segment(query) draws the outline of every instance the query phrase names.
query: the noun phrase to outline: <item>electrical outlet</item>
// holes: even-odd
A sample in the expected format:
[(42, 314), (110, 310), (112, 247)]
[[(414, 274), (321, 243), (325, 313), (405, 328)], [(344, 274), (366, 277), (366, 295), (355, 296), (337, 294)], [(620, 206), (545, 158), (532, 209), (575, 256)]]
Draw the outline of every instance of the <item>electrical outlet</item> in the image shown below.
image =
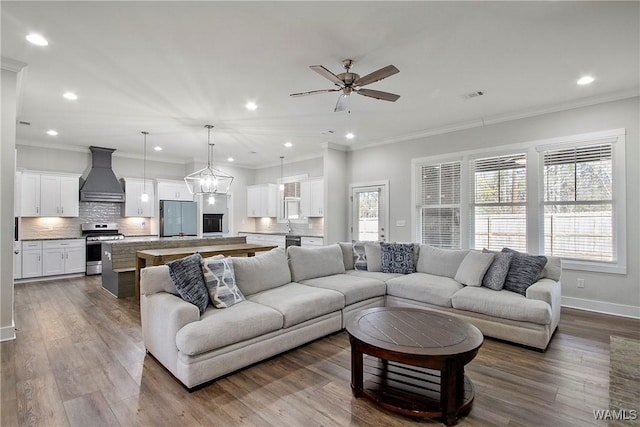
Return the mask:
[(584, 279), (580, 278), (578, 278), (577, 281), (577, 288), (583, 288), (585, 287), (585, 283)]

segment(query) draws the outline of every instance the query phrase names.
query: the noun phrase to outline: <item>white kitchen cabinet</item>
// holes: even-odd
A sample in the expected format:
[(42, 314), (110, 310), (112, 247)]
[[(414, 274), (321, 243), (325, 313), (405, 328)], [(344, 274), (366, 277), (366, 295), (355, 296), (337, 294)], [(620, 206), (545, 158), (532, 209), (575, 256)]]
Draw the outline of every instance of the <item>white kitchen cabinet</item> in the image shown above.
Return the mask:
[(301, 238), (301, 247), (312, 247), (323, 246), (324, 244), (324, 239), (321, 237), (308, 237), (304, 236), (302, 237)]
[(22, 241), (22, 278), (42, 277), (42, 241)]
[(276, 217), (277, 213), (277, 186), (274, 184), (259, 184), (261, 185), (247, 186), (247, 217)]
[(85, 245), (85, 241), (81, 239), (70, 239), (68, 240), (60, 240), (44, 241), (42, 244), (42, 276), (48, 276), (62, 274), (67, 274), (84, 272), (86, 267), (85, 256), (86, 252)]
[(193, 201), (194, 199), (187, 185), (184, 181), (157, 180), (158, 186), (158, 200), (166, 200), (189, 201)]
[(40, 216), (40, 174), (27, 172), (23, 172), (21, 177), (20, 210), (21, 215), (27, 217)]
[(246, 244), (271, 245), (285, 248), (286, 239), (284, 235), (255, 234), (245, 233), (239, 233), (239, 235), (246, 236)]
[[(155, 202), (153, 185), (150, 180), (146, 180), (134, 178), (123, 178), (125, 185), (125, 199), (123, 216), (128, 217), (153, 217), (155, 209), (154, 208)], [(140, 199), (145, 189), (149, 199), (145, 202)]]
[(303, 217), (324, 217), (324, 182), (323, 178), (312, 178), (301, 182), (301, 191), (300, 195), (301, 213)]
[(22, 216), (79, 217), (79, 175), (51, 174), (44, 174), (29, 172), (23, 172), (21, 179), (21, 203), (20, 212)]
[(14, 182), (14, 217), (21, 217), (21, 196), (22, 190), (21, 192), (22, 172), (16, 172)]

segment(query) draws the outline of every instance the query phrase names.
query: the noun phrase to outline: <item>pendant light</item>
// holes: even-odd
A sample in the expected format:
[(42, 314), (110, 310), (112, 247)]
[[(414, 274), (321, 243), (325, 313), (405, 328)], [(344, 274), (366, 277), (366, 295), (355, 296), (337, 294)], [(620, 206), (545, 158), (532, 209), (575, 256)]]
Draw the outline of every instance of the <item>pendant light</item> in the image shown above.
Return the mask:
[(147, 136), (150, 132), (144, 131), (140, 132), (144, 135), (144, 139), (143, 166), (143, 190), (141, 196), (141, 202), (147, 203), (149, 199), (149, 196), (147, 192), (146, 173), (146, 163), (147, 141)]
[(234, 177), (212, 167), (213, 161), (213, 148), (215, 144), (211, 143), (210, 133), (214, 125), (205, 125), (208, 131), (208, 152), (207, 167), (187, 175), (184, 179), (191, 193), (197, 195), (208, 195), (210, 204), (215, 194), (227, 194)]
[(281, 169), (280, 172), (280, 182), (279, 189), (283, 192), (285, 188), (283, 176), (283, 166), (284, 156), (280, 156), (280, 164), (281, 162), (280, 169)]

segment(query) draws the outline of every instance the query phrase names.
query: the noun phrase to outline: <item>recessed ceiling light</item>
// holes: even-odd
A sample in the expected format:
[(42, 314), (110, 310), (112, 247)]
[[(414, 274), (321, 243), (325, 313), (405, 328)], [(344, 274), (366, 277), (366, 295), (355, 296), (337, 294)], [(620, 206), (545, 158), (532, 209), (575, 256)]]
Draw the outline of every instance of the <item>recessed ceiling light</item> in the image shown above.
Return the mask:
[(245, 108), (248, 110), (253, 111), (257, 109), (258, 108), (256, 103), (252, 102), (248, 102), (245, 104)]
[(284, 145), (285, 147), (290, 148), (294, 145), (290, 142), (285, 142)]
[(29, 42), (35, 45), (42, 46), (47, 46), (48, 42), (44, 37), (40, 35), (35, 33), (32, 33), (28, 35), (27, 34), (26, 38)]
[(355, 137), (355, 135), (351, 132), (348, 133), (344, 136), (348, 139), (354, 139)]
[(71, 92), (65, 92), (63, 95), (64, 98), (70, 100), (77, 100), (78, 98), (78, 97), (75, 93)]
[(232, 157), (228, 157), (227, 160), (229, 162), (233, 162), (235, 159)]
[(57, 136), (58, 134), (58, 132), (52, 129), (51, 129), (46, 132), (46, 133), (51, 136)]
[(162, 151), (163, 149), (163, 148), (159, 146), (155, 146), (154, 149), (156, 151)]
[(579, 85), (586, 85), (592, 83), (595, 79), (591, 76), (587, 75), (580, 78), (576, 83)]

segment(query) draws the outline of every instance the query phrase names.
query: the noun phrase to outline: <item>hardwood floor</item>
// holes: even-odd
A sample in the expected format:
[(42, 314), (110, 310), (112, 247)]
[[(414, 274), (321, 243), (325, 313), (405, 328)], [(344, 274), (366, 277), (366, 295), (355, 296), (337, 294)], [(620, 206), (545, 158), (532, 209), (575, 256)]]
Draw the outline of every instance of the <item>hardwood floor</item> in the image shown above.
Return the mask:
[[(146, 355), (142, 342), (138, 306), (133, 299), (116, 299), (102, 290), (98, 276), (15, 285), (15, 312), (18, 339), (0, 344), (1, 404), (0, 426), (6, 426), (199, 425), (255, 425), (294, 426), (373, 425), (400, 426), (438, 423), (429, 419), (415, 420), (385, 411), (363, 399), (353, 399), (350, 388), (350, 350), (346, 332), (335, 334), (233, 374), (190, 394), (152, 358)], [(472, 412), (458, 424), (465, 426), (556, 426), (613, 425), (594, 419), (593, 410), (610, 408), (610, 335), (640, 340), (640, 321), (566, 309), (562, 313), (560, 327), (546, 352), (541, 353), (487, 338), (477, 358), (466, 367), (467, 374), (475, 384), (476, 396)], [(639, 384), (622, 383), (629, 390), (616, 390), (617, 394), (637, 396)], [(617, 425), (631, 425), (639, 421), (619, 421)], [(636, 407), (626, 408), (640, 411), (640, 404), (635, 397)]]

